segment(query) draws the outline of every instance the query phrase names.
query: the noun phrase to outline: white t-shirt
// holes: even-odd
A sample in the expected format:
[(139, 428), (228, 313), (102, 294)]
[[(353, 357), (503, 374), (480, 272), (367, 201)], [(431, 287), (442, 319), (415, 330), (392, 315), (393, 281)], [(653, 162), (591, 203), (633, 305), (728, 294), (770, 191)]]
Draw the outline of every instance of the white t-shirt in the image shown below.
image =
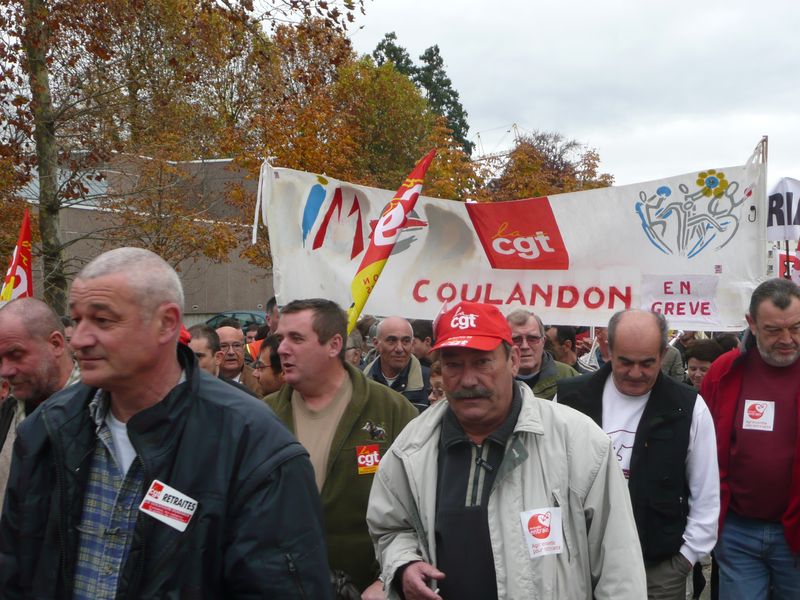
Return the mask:
[[(719, 491), (719, 481), (714, 424), (704, 399), (698, 393), (694, 406), (689, 434), (686, 463), (686, 476), (689, 489), (689, 512), (684, 533), (684, 543), (679, 551), (693, 564), (713, 549), (717, 539), (717, 528), (720, 504)], [(639, 396), (628, 396), (620, 393), (613, 381), (613, 376), (608, 376), (604, 386), (602, 423), (603, 429), (610, 437), (625, 477), (629, 476), (630, 462), (635, 434), (650, 394)]]
[(613, 377), (609, 376), (606, 380), (603, 394), (602, 409), (602, 419), (603, 429), (611, 439), (614, 450), (625, 478), (629, 478), (631, 457), (636, 433), (638, 426), (650, 395), (649, 390), (646, 394), (639, 396), (631, 396), (620, 393), (613, 381)]
[(129, 439), (126, 424), (121, 422), (114, 417), (110, 409), (109, 409), (106, 415), (105, 421), (111, 433), (113, 442), (114, 457), (118, 465), (123, 476), (126, 474), (136, 456), (136, 452)]

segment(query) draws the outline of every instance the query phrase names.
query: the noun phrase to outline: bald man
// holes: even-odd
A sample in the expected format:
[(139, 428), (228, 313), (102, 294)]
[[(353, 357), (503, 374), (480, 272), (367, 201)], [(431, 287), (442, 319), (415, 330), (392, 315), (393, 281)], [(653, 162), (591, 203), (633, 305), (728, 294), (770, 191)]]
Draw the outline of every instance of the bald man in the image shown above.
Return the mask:
[(0, 377), (8, 381), (10, 393), (0, 408), (0, 507), (3, 500), (11, 462), (12, 451), (18, 424), (48, 397), (77, 380), (79, 372), (67, 345), (61, 319), (42, 301), (32, 298), (21, 298), (8, 303), (0, 309)]
[(628, 485), (645, 564), (649, 600), (683, 600), (685, 596), (685, 580), (696, 562), (713, 549), (717, 538), (717, 521), (719, 513), (719, 485), (714, 427), (708, 408), (695, 389), (684, 385), (663, 374), (661, 368), (667, 345), (668, 324), (662, 314), (628, 309), (613, 315), (607, 328), (611, 360), (594, 373), (559, 381), (557, 400), (588, 415), (608, 434)]
[(364, 368), (364, 373), (370, 378), (389, 387), (403, 395), (421, 411), (429, 405), (428, 396), (430, 392), (429, 369), (421, 365), (412, 352), (414, 336), (411, 324), (404, 318), (397, 316), (391, 316), (379, 321), (374, 343), (378, 356)]

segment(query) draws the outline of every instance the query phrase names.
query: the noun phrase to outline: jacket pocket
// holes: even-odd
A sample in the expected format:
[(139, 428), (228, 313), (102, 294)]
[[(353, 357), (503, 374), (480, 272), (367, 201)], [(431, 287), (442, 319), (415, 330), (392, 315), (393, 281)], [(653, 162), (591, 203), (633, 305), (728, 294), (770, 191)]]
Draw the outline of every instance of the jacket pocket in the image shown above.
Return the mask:
[(553, 503), (554, 507), (557, 507), (561, 509), (562, 539), (568, 563), (572, 561), (572, 552), (573, 546), (572, 541), (572, 531), (568, 525), (569, 509), (569, 505), (565, 502), (559, 489), (552, 489)]

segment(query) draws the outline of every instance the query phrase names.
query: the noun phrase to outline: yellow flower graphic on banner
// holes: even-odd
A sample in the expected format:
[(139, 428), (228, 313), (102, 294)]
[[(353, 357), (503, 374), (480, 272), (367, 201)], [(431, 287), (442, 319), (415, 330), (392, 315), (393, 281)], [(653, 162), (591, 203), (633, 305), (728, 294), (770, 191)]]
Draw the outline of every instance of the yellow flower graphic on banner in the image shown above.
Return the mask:
[(702, 195), (706, 197), (711, 197), (718, 198), (723, 195), (729, 184), (723, 172), (713, 169), (709, 169), (699, 173), (696, 184), (702, 188)]

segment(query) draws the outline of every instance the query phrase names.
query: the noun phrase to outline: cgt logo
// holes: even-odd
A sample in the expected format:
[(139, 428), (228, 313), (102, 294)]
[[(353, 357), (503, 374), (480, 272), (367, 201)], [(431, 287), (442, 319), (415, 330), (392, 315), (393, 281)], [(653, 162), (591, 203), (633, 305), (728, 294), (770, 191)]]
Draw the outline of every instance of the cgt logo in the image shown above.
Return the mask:
[(480, 240), (491, 266), (496, 269), (533, 270), (567, 270), (569, 266), (569, 257), (547, 197), (543, 197), (502, 203), (466, 204), (467, 211)]
[(452, 318), (450, 324), (452, 328), (465, 330), (476, 327), (477, 314), (465, 314), (460, 306)]
[(375, 473), (378, 469), (378, 465), (381, 459), (380, 448), (377, 444), (369, 445), (357, 446), (356, 450), (357, 460), (358, 475)]

